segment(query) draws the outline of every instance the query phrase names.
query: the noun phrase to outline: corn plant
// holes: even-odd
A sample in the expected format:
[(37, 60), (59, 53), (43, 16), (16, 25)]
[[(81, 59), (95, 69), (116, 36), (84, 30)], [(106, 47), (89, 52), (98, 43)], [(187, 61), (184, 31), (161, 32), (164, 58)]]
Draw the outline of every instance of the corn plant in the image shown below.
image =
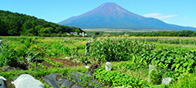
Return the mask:
[(30, 51), (25, 52), (27, 53), (27, 57), (26, 58), (27, 62), (33, 62), (38, 59), (37, 58), (38, 53), (35, 54)]
[(90, 51), (89, 51), (92, 56), (99, 58), (99, 60), (104, 61), (119, 61), (128, 60), (132, 59), (132, 56), (136, 54), (139, 54), (141, 52), (150, 51), (154, 49), (154, 44), (148, 44), (144, 42), (140, 42), (135, 40), (127, 39), (102, 39), (104, 40), (100, 40), (92, 42), (91, 41), (90, 47)]

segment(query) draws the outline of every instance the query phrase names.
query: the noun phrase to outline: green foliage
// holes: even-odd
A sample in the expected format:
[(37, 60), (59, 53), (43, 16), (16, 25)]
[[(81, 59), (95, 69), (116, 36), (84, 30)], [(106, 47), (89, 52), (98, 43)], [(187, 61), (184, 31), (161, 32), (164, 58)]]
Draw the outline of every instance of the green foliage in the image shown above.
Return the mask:
[(126, 71), (128, 70), (132, 70), (136, 71), (138, 69), (142, 68), (146, 68), (147, 70), (146, 66), (145, 66), (140, 63), (134, 63), (130, 64), (126, 63), (123, 63), (118, 66), (119, 68), (119, 69)]
[[(0, 36), (18, 36), (22, 35), (29, 36), (43, 36), (45, 37), (54, 36), (52, 33), (60, 34), (73, 32), (75, 31), (84, 32), (79, 28), (75, 27), (71, 27), (59, 25), (54, 23), (48, 22), (42, 19), (39, 19), (35, 17), (22, 14), (16, 13), (14, 13), (7, 11), (0, 10)], [(54, 35), (56, 36), (58, 35)]]
[[(19, 75), (24, 73), (32, 75), (40, 80), (46, 75), (52, 73), (62, 73), (67, 74), (67, 73), (75, 71), (74, 69), (62, 68), (64, 69), (58, 68), (63, 66), (62, 64), (53, 61), (49, 59), (54, 57), (61, 56), (64, 58), (64, 56), (69, 56), (72, 54), (75, 56), (70, 59), (79, 60), (83, 63), (88, 63), (88, 60), (94, 60), (94, 58), (98, 58), (101, 61), (116, 61), (129, 60), (124, 62), (112, 67), (114, 71), (110, 71), (102, 70), (105, 68), (97, 69), (93, 75), (97, 80), (103, 83), (108, 87), (114, 87), (118, 86), (127, 87), (144, 87), (148, 86), (152, 87), (152, 85), (146, 82), (147, 78), (147, 74), (142, 74), (148, 72), (148, 65), (152, 64), (157, 66), (157, 72), (152, 72), (151, 77), (151, 81), (155, 84), (160, 84), (162, 78), (168, 77), (172, 77), (172, 83), (170, 87), (180, 88), (181, 87), (190, 88), (194, 88), (195, 83), (194, 83), (196, 75), (189, 75), (196, 71), (196, 62), (195, 64), (196, 56), (196, 51), (194, 50), (179, 48), (172, 48), (164, 47), (166, 48), (155, 49), (154, 44), (149, 44), (145, 41), (152, 42), (160, 42), (161, 40), (157, 38), (141, 39), (102, 39), (98, 40), (94, 39), (94, 41), (90, 43), (90, 47), (91, 53), (93, 57), (87, 56), (82, 56), (77, 53), (81, 50), (84, 50), (84, 44), (89, 39), (74, 38), (70, 39), (60, 38), (47, 38), (41, 37), (43, 38), (31, 37), (27, 38), (23, 37), (8, 37), (4, 38), (0, 37), (1, 40), (7, 40), (1, 45), (0, 50), (0, 66), (8, 65), (12, 65), (17, 62), (23, 62), (27, 56), (33, 56), (37, 54), (37, 58), (43, 57), (45, 62), (51, 64), (54, 68), (49, 68), (41, 63), (36, 64), (40, 67), (36, 72), (34, 67), (30, 69), (25, 71), (19, 70), (8, 72), (4, 72), (0, 73), (1, 76), (8, 78), (12, 78)], [(81, 85), (86, 86), (89, 81), (90, 77), (84, 77), (81, 79), (86, 81), (81, 82)], [(76, 70), (82, 72), (88, 71), (81, 66), (81, 68)], [(180, 43), (182, 40), (173, 39), (176, 40), (171, 43)], [(33, 62), (29, 62), (33, 67), (37, 66)], [(47, 88), (50, 86), (45, 84)], [(78, 55), (77, 59), (74, 58)]]
[[(127, 33), (126, 31), (126, 35), (127, 34), (130, 36), (172, 36), (187, 37), (195, 37), (196, 35), (196, 31), (188, 30), (183, 30), (181, 31), (157, 31), (153, 32), (155, 31), (151, 32), (129, 32)], [(123, 35), (125, 34), (125, 32), (121, 32), (123, 33), (108, 33), (112, 36), (116, 36)]]
[(28, 47), (29, 47), (35, 43), (36, 42), (31, 39), (31, 38), (27, 38), (24, 42), (25, 46)]
[[(20, 58), (20, 60), (23, 60), (27, 57), (32, 56), (34, 55), (30, 55), (30, 53), (35, 55), (37, 52), (36, 51), (37, 49), (34, 44), (36, 44), (36, 41), (35, 40), (37, 39), (33, 38), (20, 38), (15, 40), (17, 41), (16, 44), (13, 44), (18, 46), (13, 46), (13, 47), (16, 51), (15, 56)], [(9, 38), (8, 40), (10, 40)]]
[(60, 68), (52, 69), (54, 68), (49, 68), (47, 69), (38, 69), (37, 71), (35, 70), (19, 70), (7, 72), (4, 72), (0, 73), (0, 75), (6, 78), (12, 78), (20, 75), (21, 74), (29, 74), (36, 78), (40, 79), (40, 78), (45, 76), (46, 75), (47, 75), (51, 73), (59, 73), (63, 74), (67, 75), (65, 74), (75, 71), (73, 69), (67, 68)]
[(134, 40), (126, 39), (102, 39), (104, 40), (99, 40), (91, 42), (90, 47), (90, 53), (95, 57), (99, 58), (99, 60), (104, 61), (116, 61), (131, 60), (133, 56), (133, 55), (138, 54), (141, 52), (150, 51), (154, 49), (154, 45), (152, 44), (148, 44)]
[(184, 44), (182, 45), (187, 44), (191, 44), (196, 45), (196, 40), (194, 39), (190, 39), (176, 38), (171, 38), (167, 37), (163, 38), (162, 37), (158, 38), (139, 38), (135, 37), (137, 38), (131, 38), (132, 40), (136, 40), (142, 42), (152, 42), (150, 43), (154, 42), (162, 44)]
[(188, 74), (190, 75), (180, 76), (179, 80), (175, 81), (176, 82), (172, 84), (171, 87), (172, 88), (196, 88), (196, 84), (195, 80), (196, 82), (196, 78), (195, 74)]
[(81, 33), (80, 29), (76, 29), (75, 31), (77, 34)]
[(87, 56), (81, 56), (80, 59), (81, 62), (87, 64), (88, 58)]
[[(158, 71), (158, 72), (153, 71), (150, 75), (152, 79), (151, 80), (153, 84), (160, 84), (162, 80), (162, 78), (168, 77), (172, 77), (173, 80), (178, 80), (179, 75), (185, 75), (189, 73), (193, 73), (196, 69), (196, 62), (195, 64), (196, 56), (196, 51), (194, 50), (185, 49), (181, 48), (165, 48), (157, 49), (153, 50), (154, 46), (150, 44), (146, 44), (145, 41), (138, 40), (141, 42), (125, 39), (106, 39), (104, 40), (99, 40), (91, 42), (91, 45), (90, 50), (92, 55), (102, 60), (112, 61), (116, 61), (129, 60), (133, 61), (135, 64), (134, 66), (126, 64), (123, 63), (124, 66), (119, 66), (120, 69), (125, 69), (125, 71), (138, 69), (141, 65), (154, 64), (160, 67)], [(99, 80), (103, 81), (105, 82), (102, 83), (107, 83), (107, 85), (112, 85), (111, 79), (105, 79), (103, 78)], [(122, 56), (129, 56), (128, 59), (118, 59), (121, 58), (126, 58)], [(117, 56), (118, 54), (119, 53), (123, 53), (121, 57), (119, 54), (118, 58), (114, 57)], [(106, 73), (103, 74), (104, 78), (108, 77), (108, 74), (106, 77)], [(157, 39), (153, 40), (153, 39), (149, 41), (158, 41)], [(171, 42), (174, 43), (179, 43), (178, 39), (177, 42)], [(128, 52), (130, 53), (126, 53), (126, 51)], [(108, 80), (106, 81), (103, 80)]]
[(14, 51), (11, 47), (10, 49), (10, 43), (7, 43), (3, 44), (0, 48), (0, 67), (5, 66), (15, 66), (18, 60), (18, 59), (15, 55), (15, 49)]
[(26, 52), (27, 54), (27, 58), (26, 56), (27, 62), (35, 62), (33, 61), (37, 60), (37, 55), (40, 53), (36, 52), (38, 53), (33, 53), (31, 50)]
[(39, 43), (41, 42), (36, 40), (39, 39), (34, 37), (30, 38), (14, 38), (10, 37), (12, 38), (6, 38), (6, 42), (3, 43), (5, 44), (1, 44), (0, 49), (0, 56), (1, 62), (0, 66), (10, 65), (11, 66), (16, 66), (17, 60), (20, 64), (20, 62), (33, 62), (38, 58), (48, 56), (69, 56), (71, 55), (71, 51), (69, 47), (64, 45), (64, 44), (59, 41), (50, 43)]
[(195, 62), (196, 58), (195, 55), (196, 57), (196, 52), (195, 50), (191, 50), (178, 48), (162, 48), (164, 49), (159, 49), (152, 52), (143, 52), (140, 56), (139, 58), (142, 59), (148, 63), (148, 64), (156, 62), (157, 66), (167, 66), (167, 68), (180, 72), (184, 73), (187, 72), (193, 72), (196, 64)]
[(116, 72), (104, 70), (104, 68), (99, 68), (101, 69), (96, 69), (94, 73), (93, 72), (93, 77), (94, 75), (96, 79), (102, 83), (108, 86), (120, 86), (131, 87), (135, 87), (133, 88), (138, 87), (143, 87), (147, 86), (146, 82), (144, 81), (142, 81), (138, 79), (133, 77), (133, 76), (125, 74), (120, 72)]
[(150, 82), (154, 84), (161, 84), (162, 80), (162, 75), (158, 72), (157, 72), (154, 70), (153, 69), (150, 75)]
[(63, 44), (59, 42), (55, 42), (51, 44), (47, 44), (43, 45), (45, 46), (45, 54), (49, 56), (55, 56), (59, 54), (63, 55), (68, 56), (71, 54), (71, 51), (69, 47), (63, 45)]
[(99, 32), (95, 32), (95, 35), (99, 35), (100, 33)]
[(167, 44), (192, 44), (196, 45), (196, 40), (184, 39), (185, 40), (181, 39), (182, 40), (178, 39), (160, 39), (162, 40), (158, 40), (157, 42)]

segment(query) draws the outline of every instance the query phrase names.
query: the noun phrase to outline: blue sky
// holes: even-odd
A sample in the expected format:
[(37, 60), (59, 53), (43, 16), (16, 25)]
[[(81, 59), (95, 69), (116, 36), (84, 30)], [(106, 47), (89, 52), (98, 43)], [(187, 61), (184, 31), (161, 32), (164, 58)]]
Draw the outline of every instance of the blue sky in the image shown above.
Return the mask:
[(38, 18), (44, 19), (44, 20), (57, 23), (61, 21), (69, 18), (73, 16), (78, 16), (99, 6), (104, 3), (109, 2), (113, 2), (130, 11), (139, 15), (145, 16), (148, 17), (153, 17), (159, 19), (163, 21), (171, 24), (175, 24), (185, 26), (189, 26), (196, 27), (196, 0), (0, 0), (0, 10), (8, 10), (8, 11), (21, 13), (37, 17)]

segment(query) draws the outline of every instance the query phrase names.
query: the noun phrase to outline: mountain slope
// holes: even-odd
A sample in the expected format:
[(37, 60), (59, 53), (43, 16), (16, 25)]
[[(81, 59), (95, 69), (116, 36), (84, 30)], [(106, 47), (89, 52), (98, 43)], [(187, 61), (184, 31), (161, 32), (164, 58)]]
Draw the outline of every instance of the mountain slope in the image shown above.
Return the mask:
[(183, 30), (187, 29), (192, 30), (196, 30), (196, 28), (188, 27), (184, 27), (176, 25), (173, 25), (165, 23), (164, 22), (157, 19), (151, 18), (147, 18), (130, 12), (114, 3), (105, 3), (100, 6), (94, 9), (79, 16), (73, 17), (70, 18), (63, 21), (59, 22), (59, 24), (69, 26), (74, 26), (84, 28), (106, 28), (125, 29), (162, 29), (173, 30), (171, 29), (179, 30)]
[(38, 36), (52, 36), (50, 35), (56, 36), (58, 34), (62, 34), (68, 32), (75, 32), (76, 30), (80, 30), (82, 33), (82, 30), (80, 28), (64, 26), (63, 25), (59, 25), (55, 23), (48, 22), (44, 20), (36, 18), (36, 17), (26, 15), (17, 13), (14, 13), (7, 11), (0, 10), (0, 36), (17, 36), (21, 35)]

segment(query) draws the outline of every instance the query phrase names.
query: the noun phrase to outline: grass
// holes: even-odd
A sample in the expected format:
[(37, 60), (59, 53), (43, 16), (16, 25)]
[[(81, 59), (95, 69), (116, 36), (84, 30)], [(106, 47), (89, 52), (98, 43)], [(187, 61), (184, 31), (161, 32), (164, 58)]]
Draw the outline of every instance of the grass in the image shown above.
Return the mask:
[(191, 74), (184, 76), (182, 76), (178, 79), (180, 80), (175, 81), (171, 86), (171, 88), (196, 88), (196, 82), (195, 84), (196, 80), (196, 74), (194, 73), (195, 74)]
[(154, 47), (158, 48), (171, 47), (169, 48), (175, 47), (186, 48), (191, 49), (195, 49), (196, 51), (196, 45), (188, 45), (174, 44), (165, 44), (155, 43), (156, 46)]

